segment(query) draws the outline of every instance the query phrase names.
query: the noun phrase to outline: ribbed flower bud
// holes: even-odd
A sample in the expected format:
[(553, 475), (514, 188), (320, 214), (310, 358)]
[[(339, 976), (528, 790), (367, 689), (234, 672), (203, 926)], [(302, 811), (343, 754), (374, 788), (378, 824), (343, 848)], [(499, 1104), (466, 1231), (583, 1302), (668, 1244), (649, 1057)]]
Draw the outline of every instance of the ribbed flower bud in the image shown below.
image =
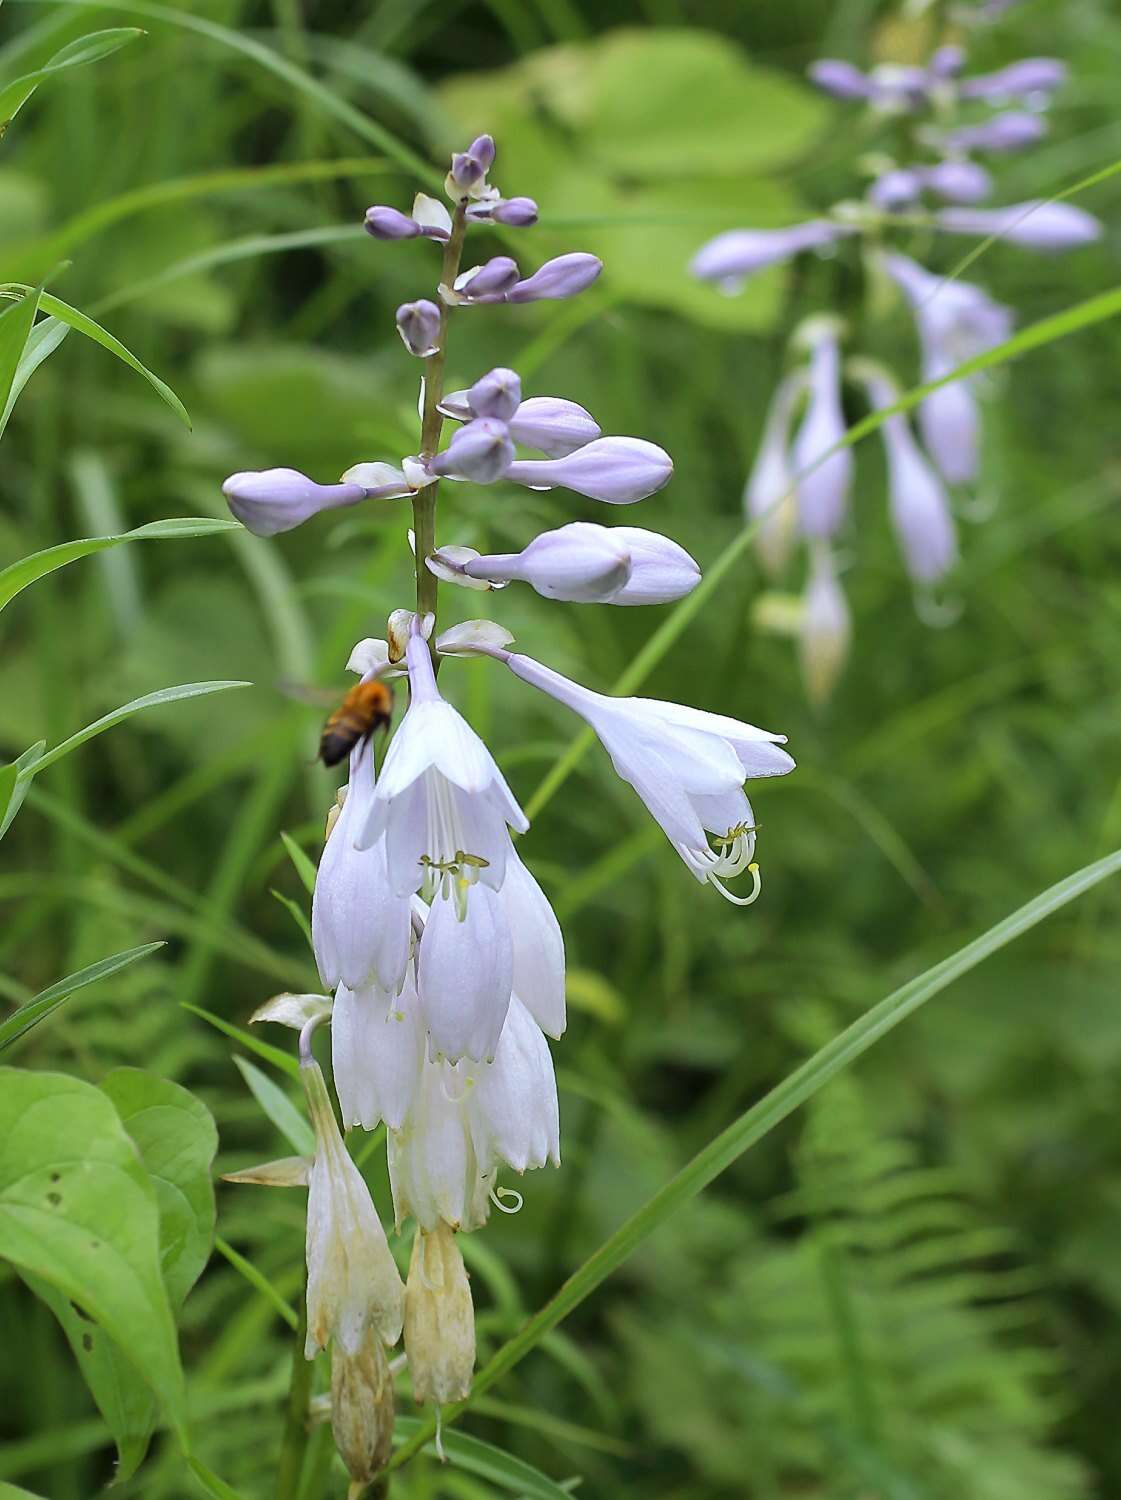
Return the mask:
[(566, 457), (552, 460), (515, 460), (506, 471), (507, 479), (535, 488), (564, 487), (592, 498), (614, 504), (630, 504), (645, 498), (664, 487), (672, 476), (673, 464), (668, 454), (658, 446), (642, 439), (612, 436), (593, 440)]
[(521, 403), (521, 381), (516, 372), (505, 367), (496, 367), (478, 380), (467, 392), (467, 400), (471, 410), (476, 417), (496, 418), (507, 423), (511, 422)]
[(540, 300), (555, 300), (569, 298), (582, 292), (597, 279), (603, 268), (603, 263), (594, 255), (577, 252), (557, 257), (547, 261), (530, 277), (517, 283), (507, 294), (507, 300), (512, 303), (525, 303)]
[(222, 487), (231, 511), (250, 531), (259, 536), (270, 536), (295, 528), (319, 511), (352, 505), (366, 498), (366, 489), (356, 483), (318, 484), (300, 472), (289, 468), (277, 468), (264, 471), (241, 471), (228, 477)]
[(441, 318), (439, 308), (427, 299), (401, 305), (396, 312), (396, 325), (403, 342), (410, 353), (418, 357), (426, 358), (437, 352)]
[(430, 468), (433, 473), (471, 480), (480, 483), (490, 483), (505, 475), (514, 460), (515, 452), (506, 423), (494, 418), (481, 418), (466, 424), (455, 433), (448, 448), (433, 459)]
[(433, 1401), (437, 1406), (464, 1399), (469, 1394), (475, 1359), (475, 1334), (473, 1304), (466, 1270), (452, 1229), (442, 1220), (431, 1233), (418, 1228), (414, 1242), (406, 1287), (405, 1316), (405, 1344), (415, 1401), (419, 1403)]
[(375, 1333), (369, 1333), (358, 1352), (350, 1355), (338, 1342), (331, 1349), (331, 1427), (336, 1447), (353, 1481), (354, 1493), (365, 1493), (365, 1486), (385, 1465), (391, 1454), (395, 1411), (393, 1383), (381, 1340)]

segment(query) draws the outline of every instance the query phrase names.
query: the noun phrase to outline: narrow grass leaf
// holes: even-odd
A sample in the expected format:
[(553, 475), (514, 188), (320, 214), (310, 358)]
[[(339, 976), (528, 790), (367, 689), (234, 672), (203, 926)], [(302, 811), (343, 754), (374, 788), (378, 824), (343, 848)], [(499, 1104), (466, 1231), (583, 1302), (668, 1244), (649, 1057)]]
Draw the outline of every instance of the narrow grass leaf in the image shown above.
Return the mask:
[(295, 1078), (299, 1078), (299, 1063), (296, 1057), (256, 1037), (239, 1027), (190, 1002), (181, 1002), (182, 1008), (198, 1016), (263, 1059)]
[(112, 975), (165, 946), (163, 942), (157, 941), (126, 950), (98, 961), (54, 984), (27, 1002), (0, 1024), (0, 1050), (6, 1049), (33, 1027), (42, 1021), (77, 991)]
[(27, 382), (35, 371), (59, 346), (70, 331), (67, 325), (52, 317), (44, 317), (34, 325), (23, 349), (5, 405), (0, 410), (0, 435), (4, 431), (14, 406)]
[(7, 416), (13, 404), (9, 400), (21, 361), (32, 330), (42, 294), (42, 286), (35, 288), (22, 288), (19, 300), (0, 311), (0, 409), (5, 415), (0, 422), (0, 435), (6, 425)]
[[(489, 1443), (468, 1435), (454, 1432), (444, 1434), (442, 1441), (449, 1463), (488, 1480), (500, 1488), (532, 1500), (570, 1500), (569, 1492), (526, 1462)], [(395, 1440), (405, 1439), (410, 1443), (419, 1440), (423, 1443), (434, 1437), (434, 1425), (421, 1418), (398, 1416), (395, 1426)]]
[(0, 89), (0, 137), (4, 134), (16, 115), (42, 82), (57, 73), (104, 58), (145, 33), (138, 27), (106, 29), (79, 37), (62, 48), (41, 67), (10, 81)]
[(294, 867), (309, 895), (314, 892), (317, 871), (314, 863), (307, 854), (287, 832), (281, 831), (280, 838)]
[(314, 1132), (304, 1115), (278, 1085), (250, 1061), (235, 1055), (233, 1060), (243, 1079), (266, 1115), (300, 1156), (313, 1156), (315, 1149)]
[(215, 1500), (244, 1500), (240, 1493), (211, 1471), (203, 1462), (193, 1455), (188, 1455), (187, 1464), (190, 1471), (208, 1495)]
[(295, 1310), (257, 1267), (220, 1236), (215, 1236), (215, 1248), (272, 1306), (294, 1332), (299, 1326), (299, 1316)]
[[(14, 761), (0, 770), (0, 840), (4, 836), (26, 798), (30, 785), (30, 778), (22, 774), (40, 758), (46, 747), (46, 741), (42, 740), (32, 746)], [(12, 770), (15, 774), (6, 797), (4, 790)]]

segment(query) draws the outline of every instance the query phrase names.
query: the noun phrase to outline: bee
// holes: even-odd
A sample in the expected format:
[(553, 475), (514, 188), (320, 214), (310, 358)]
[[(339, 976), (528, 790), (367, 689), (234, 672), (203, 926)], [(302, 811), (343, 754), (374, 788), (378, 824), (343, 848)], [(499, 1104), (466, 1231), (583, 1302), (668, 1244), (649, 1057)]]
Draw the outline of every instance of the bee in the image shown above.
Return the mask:
[(330, 767), (339, 763), (359, 741), (390, 724), (393, 708), (393, 690), (388, 683), (376, 678), (369, 681), (360, 683), (348, 691), (340, 704), (325, 722), (320, 739), (318, 757), (324, 765)]

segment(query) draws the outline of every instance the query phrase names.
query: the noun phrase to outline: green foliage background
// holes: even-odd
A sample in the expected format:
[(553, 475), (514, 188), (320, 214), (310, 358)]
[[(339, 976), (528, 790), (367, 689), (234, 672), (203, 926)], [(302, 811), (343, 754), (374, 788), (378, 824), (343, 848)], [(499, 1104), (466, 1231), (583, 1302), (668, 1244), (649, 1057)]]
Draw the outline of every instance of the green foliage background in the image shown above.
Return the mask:
[[(688, 281), (684, 263), (719, 228), (788, 222), (856, 190), (861, 137), (799, 81), (814, 56), (909, 58), (932, 33), (867, 0), (744, 5), (663, 0), (205, 4), (188, 12), (8, 2), (0, 16), (2, 77), (27, 72), (85, 30), (137, 24), (149, 33), (101, 62), (44, 83), (0, 144), (0, 269), (94, 314), (175, 388), (194, 419), (190, 432), (130, 372), (74, 333), (32, 379), (6, 434), (0, 484), (0, 565), (71, 537), (114, 533), (170, 516), (223, 514), (219, 483), (230, 470), (288, 464), (328, 479), (353, 461), (414, 451), (416, 373), (391, 328), (395, 305), (431, 290), (432, 247), (376, 245), (356, 227), (368, 202), (407, 203), (416, 183), (387, 143), (433, 162), (478, 127), (498, 136), (496, 182), (540, 200), (543, 224), (520, 240), (527, 257), (586, 247), (608, 261), (600, 287), (580, 303), (462, 316), (453, 331), (452, 386), (500, 362), (521, 370), (527, 390), (581, 400), (608, 431), (643, 434), (674, 454), (675, 481), (630, 519), (671, 533), (707, 566), (741, 527), (740, 496), (793, 309), (838, 305), (909, 385), (917, 369), (906, 321), (838, 264), (762, 277), (733, 302)], [(571, 1028), (555, 1052), (562, 1095), (565, 1165), (525, 1181), (526, 1206), (468, 1243), (485, 1354), (694, 1151), (869, 1004), (1069, 871), (1120, 843), (1117, 375), (1121, 330), (1107, 322), (998, 373), (988, 406), (981, 522), (966, 527), (949, 628), (921, 624), (889, 537), (876, 441), (861, 445), (847, 580), (856, 624), (852, 663), (827, 713), (807, 709), (790, 645), (754, 624), (762, 574), (744, 561), (644, 687), (787, 732), (800, 770), (757, 795), (764, 898), (743, 914), (694, 883), (597, 749), (537, 817), (525, 849), (564, 922), (571, 964)], [(1117, 891), (1107, 885), (943, 994), (660, 1229), (612, 1280), (476, 1407), (467, 1428), (588, 1494), (659, 1497), (1075, 1497), (1121, 1490), (1115, 1391), (1121, 1348), (1121, 1022)], [(342, 690), (348, 649), (411, 597), (403, 512), (326, 518), (269, 544), (239, 533), (106, 552), (41, 581), (5, 613), (0, 661), (0, 761), (170, 683), (245, 678), (254, 687), (143, 713), (42, 772), (2, 847), (0, 993), (13, 1005), (105, 954), (164, 938), (166, 948), (78, 995), (22, 1044), (18, 1064), (99, 1082), (123, 1064), (171, 1077), (205, 1100), (219, 1125), (219, 1171), (287, 1152), (219, 1033), (186, 1004), (239, 1025), (274, 990), (316, 985), (307, 945), (276, 895), (305, 902), (279, 829), (315, 857), (335, 780), (310, 763), (321, 713), (284, 691), (292, 684)], [(275, 1307), (217, 1255), (184, 1306), (181, 1333), (197, 1452), (248, 1500), (271, 1494), (291, 1336)], [(978, 37), (977, 67), (1059, 50), (1073, 67), (1047, 144), (998, 168), (1002, 199), (1050, 194), (1121, 157), (1121, 20), (1106, 0), (1028, 0)], [(5, 1271), (1, 1477), (57, 1500), (88, 1497), (112, 1476), (112, 1447), (53, 1314)], [(527, 651), (597, 687), (609, 687), (655, 626), (656, 612), (558, 606), (511, 588), (493, 606)], [(574, 732), (560, 711), (484, 663), (448, 668), (449, 690), (488, 739), (524, 802)], [(1079, 198), (1110, 226), (1101, 245), (1058, 260), (995, 246), (969, 271), (1030, 323), (1117, 283), (1117, 178)], [(576, 496), (460, 487), (441, 503), (440, 537), (507, 551), (549, 522), (602, 515)], [(218, 1231), (291, 1301), (299, 1299), (303, 1199), (220, 1187)], [(318, 100), (175, 16), (226, 24), (310, 71), (377, 128), (362, 135)], [(393, 1482), (408, 1497), (492, 1494), (488, 1481), (423, 1458)], [(194, 1492), (171, 1442), (117, 1493), (152, 1500)], [(947, 270), (958, 253), (915, 233), (914, 252)], [(446, 600), (447, 619), (475, 612), (471, 594)]]

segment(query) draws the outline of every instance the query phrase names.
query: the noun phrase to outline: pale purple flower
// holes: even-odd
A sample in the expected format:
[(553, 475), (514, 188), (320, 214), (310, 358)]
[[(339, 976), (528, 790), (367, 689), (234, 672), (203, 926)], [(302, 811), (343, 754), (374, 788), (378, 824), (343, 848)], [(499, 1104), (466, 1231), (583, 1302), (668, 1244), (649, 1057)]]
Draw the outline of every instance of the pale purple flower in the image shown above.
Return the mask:
[(1043, 251), (1060, 252), (1093, 243), (1101, 237), (1103, 230), (1101, 222), (1085, 211), (1064, 202), (1030, 200), (993, 209), (949, 208), (941, 210), (936, 216), (938, 226), (946, 231), (984, 237), (995, 236), (1010, 244)]
[(959, 87), (960, 96), (965, 99), (984, 99), (994, 102), (1047, 94), (1065, 83), (1069, 71), (1065, 62), (1055, 58), (1040, 57), (1019, 60), (995, 72), (963, 79)]
[(424, 299), (399, 306), (396, 315), (396, 324), (399, 334), (410, 353), (418, 357), (427, 358), (437, 352), (441, 320), (440, 310), (433, 302)]
[[(933, 584), (948, 571), (956, 559), (956, 541), (954, 523), (944, 488), (918, 447), (905, 416), (897, 412), (885, 418), (880, 429), (888, 468), (889, 503), (892, 519), (910, 575), (919, 583)], [(866, 381), (871, 402), (878, 412), (894, 405), (896, 393), (886, 378), (874, 377)]]
[(643, 499), (664, 487), (672, 477), (673, 465), (669, 455), (657, 445), (638, 438), (614, 436), (595, 439), (562, 458), (546, 460), (515, 460), (505, 471), (505, 478), (532, 488), (564, 487), (591, 498), (614, 504), (630, 504)]
[(968, 161), (948, 159), (923, 169), (921, 173), (924, 186), (944, 201), (956, 203), (971, 204), (981, 201), (991, 194), (993, 184), (990, 174), (978, 164)]
[(920, 171), (906, 168), (893, 168), (881, 174), (872, 184), (868, 193), (868, 199), (879, 207), (890, 210), (910, 205), (919, 197), (923, 186), (923, 179)]
[(820, 59), (812, 64), (808, 70), (809, 79), (825, 92), (836, 98), (847, 100), (866, 100), (872, 97), (874, 90), (872, 82), (863, 72), (847, 61), (836, 59)]
[(508, 473), (513, 463), (515, 452), (506, 423), (494, 418), (478, 418), (458, 429), (453, 436), (448, 448), (434, 458), (429, 466), (431, 473), (472, 480), (478, 483), (490, 483)]
[(1047, 134), (1047, 125), (1038, 115), (1021, 111), (1011, 111), (993, 115), (989, 120), (972, 125), (963, 126), (943, 134), (938, 139), (939, 146), (947, 152), (986, 151), (1000, 153), (1014, 152), (1036, 143)]
[(505, 367), (496, 367), (478, 380), (466, 393), (467, 404), (475, 417), (495, 418), (509, 424), (515, 416), (521, 404), (521, 381), (516, 372)]
[(267, 537), (295, 528), (320, 511), (353, 505), (368, 497), (366, 489), (356, 483), (318, 484), (300, 472), (290, 468), (277, 468), (263, 471), (240, 471), (228, 477), (222, 487), (231, 512), (255, 535)]
[(795, 406), (805, 385), (805, 372), (797, 371), (784, 379), (775, 391), (767, 416), (755, 461), (745, 486), (743, 498), (745, 515), (748, 521), (757, 523), (755, 544), (765, 568), (773, 575), (780, 572), (790, 556), (797, 530), (797, 503), (793, 470), (788, 447), (790, 426)]
[[(979, 467), (979, 439), (980, 419), (977, 400), (967, 378), (944, 384), (925, 397), (919, 405), (918, 420), (924, 444), (944, 478), (951, 484), (968, 484), (976, 479)], [(925, 366), (924, 377), (928, 382), (948, 374), (952, 366), (941, 367), (933, 362)]]
[(565, 299), (583, 292), (597, 279), (603, 268), (603, 263), (595, 255), (575, 252), (548, 260), (529, 278), (520, 281), (505, 295), (509, 303), (526, 303), (541, 300)]
[(784, 229), (742, 230), (726, 231), (705, 244), (693, 259), (690, 269), (699, 278), (718, 282), (724, 290), (735, 291), (747, 277), (764, 268), (779, 263), (805, 251), (822, 247), (853, 232), (853, 227), (825, 220), (814, 220)]
[(843, 523), (852, 481), (853, 461), (851, 450), (844, 446), (830, 453), (843, 438), (846, 430), (841, 400), (840, 352), (835, 333), (824, 330), (814, 342), (810, 358), (808, 406), (794, 440), (792, 451), (793, 466), (798, 478), (798, 511), (801, 530), (808, 537), (831, 537)]

